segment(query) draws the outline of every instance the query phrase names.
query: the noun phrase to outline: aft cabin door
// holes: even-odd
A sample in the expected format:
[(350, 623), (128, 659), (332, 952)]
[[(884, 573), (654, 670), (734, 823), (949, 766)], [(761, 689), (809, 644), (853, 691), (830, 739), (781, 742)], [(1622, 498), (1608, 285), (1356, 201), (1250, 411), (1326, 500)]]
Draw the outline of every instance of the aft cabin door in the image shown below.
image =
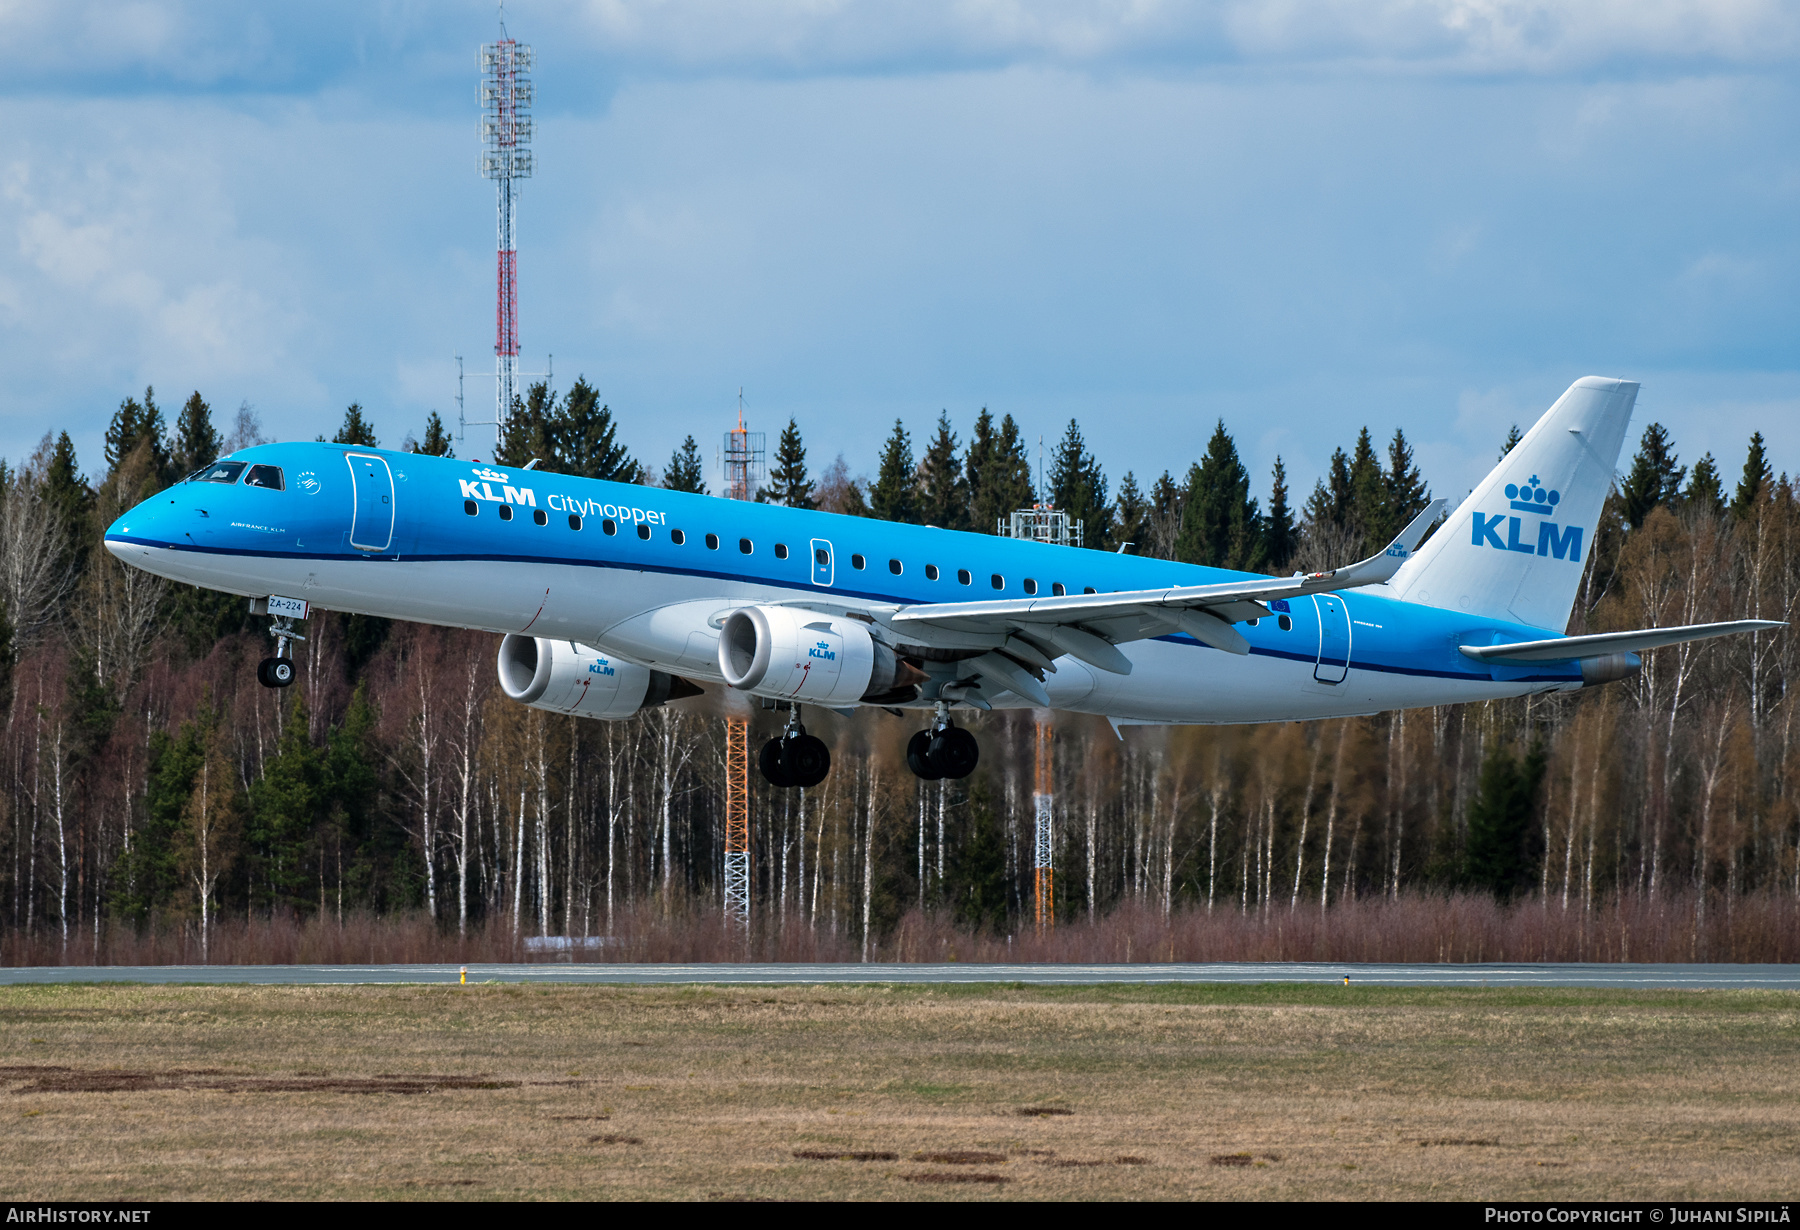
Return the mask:
[(391, 471), (386, 460), (377, 455), (349, 453), (345, 456), (352, 475), (354, 495), (353, 516), (349, 537), (350, 546), (358, 550), (380, 552), (388, 549), (392, 541), (394, 521), (394, 485)]
[(1330, 684), (1342, 683), (1347, 676), (1350, 648), (1350, 626), (1346, 605), (1341, 597), (1327, 594), (1314, 596), (1319, 622), (1319, 650), (1315, 668), (1315, 680)]
[(833, 584), (834, 572), (832, 545), (828, 540), (814, 538), (811, 542), (812, 558), (812, 584), (829, 587)]

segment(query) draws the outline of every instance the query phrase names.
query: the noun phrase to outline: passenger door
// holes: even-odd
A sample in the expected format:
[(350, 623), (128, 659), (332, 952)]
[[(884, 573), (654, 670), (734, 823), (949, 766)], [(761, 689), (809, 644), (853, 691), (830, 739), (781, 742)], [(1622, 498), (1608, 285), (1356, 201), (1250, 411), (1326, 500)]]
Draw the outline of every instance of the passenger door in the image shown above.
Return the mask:
[(385, 459), (377, 455), (348, 453), (345, 458), (352, 474), (354, 495), (352, 524), (349, 534), (350, 545), (355, 549), (371, 552), (386, 551), (392, 543), (394, 523), (394, 485), (392, 473)]
[(1319, 649), (1315, 669), (1315, 679), (1324, 683), (1335, 684), (1343, 682), (1347, 676), (1350, 653), (1350, 625), (1346, 606), (1342, 598), (1334, 594), (1314, 595), (1319, 623)]
[(826, 539), (811, 539), (812, 561), (812, 584), (829, 587), (833, 584), (834, 568), (832, 544)]

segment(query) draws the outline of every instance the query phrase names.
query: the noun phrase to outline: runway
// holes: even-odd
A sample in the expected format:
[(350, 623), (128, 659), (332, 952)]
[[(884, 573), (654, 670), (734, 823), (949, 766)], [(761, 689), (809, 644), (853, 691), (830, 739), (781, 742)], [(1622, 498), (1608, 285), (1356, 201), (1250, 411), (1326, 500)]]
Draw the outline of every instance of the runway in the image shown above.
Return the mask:
[[(467, 965), (469, 983), (679, 985), (938, 984), (1016, 984), (1038, 986), (1084, 986), (1113, 984), (1339, 984), (1422, 987), (1566, 987), (1571, 988), (1800, 990), (1800, 965), (1658, 964), (1368, 964), (1342, 963), (1090, 964), (651, 964), (524, 963)], [(118, 983), (248, 985), (448, 984), (458, 982), (464, 966), (438, 965), (78, 966), (0, 968), (0, 984)]]

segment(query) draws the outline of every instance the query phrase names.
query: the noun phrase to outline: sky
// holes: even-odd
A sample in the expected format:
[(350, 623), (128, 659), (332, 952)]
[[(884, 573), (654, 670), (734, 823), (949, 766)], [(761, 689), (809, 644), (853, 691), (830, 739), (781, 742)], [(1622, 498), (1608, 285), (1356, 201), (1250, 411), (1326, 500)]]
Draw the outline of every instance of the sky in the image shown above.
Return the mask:
[[(1800, 7), (1774, 0), (910, 0), (904, 6), (867, 0), (518, 0), (504, 9), (507, 32), (535, 49), (536, 175), (523, 185), (518, 219), (523, 368), (596, 385), (635, 456), (660, 467), (689, 432), (711, 459), (742, 398), (750, 427), (774, 434), (793, 417), (819, 470), (838, 453), (867, 473), (898, 417), (921, 443), (945, 410), (963, 439), (983, 406), (1053, 444), (1074, 417), (1111, 478), (1185, 471), (1223, 419), (1264, 495), (1278, 454), (1301, 501), (1338, 445), (1404, 429), (1435, 492), (1457, 499), (1491, 467), (1510, 424), (1529, 425), (1573, 380), (1590, 373), (1642, 381), (1635, 427), (1664, 422), (1685, 463), (1710, 450), (1734, 481), (1751, 431), (1764, 432), (1779, 470), (1800, 468)], [(459, 352), (469, 419), (493, 414), (494, 191), (478, 174), (477, 49), (500, 34), (490, 3), (0, 0), (0, 292), (0, 455), (23, 458), (48, 429), (68, 430), (90, 472), (118, 401), (152, 384), (167, 414), (198, 389), (224, 422), (247, 403), (274, 439), (331, 435), (354, 400), (395, 447), (434, 410), (455, 421)], [(471, 427), (458, 455), (488, 456), (492, 428)]]

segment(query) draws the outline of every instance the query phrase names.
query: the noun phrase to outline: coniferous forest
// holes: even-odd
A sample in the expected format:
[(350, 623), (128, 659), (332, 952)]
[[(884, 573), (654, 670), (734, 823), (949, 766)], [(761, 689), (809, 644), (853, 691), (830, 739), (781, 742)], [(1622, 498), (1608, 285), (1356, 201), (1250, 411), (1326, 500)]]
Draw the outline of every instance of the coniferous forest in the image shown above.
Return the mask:
[[(746, 938), (720, 924), (725, 730), (716, 693), (610, 724), (559, 717), (506, 701), (494, 679), (495, 636), (316, 610), (290, 691), (262, 689), (253, 674), (270, 641), (243, 599), (173, 584), (121, 566), (100, 545), (103, 527), (141, 499), (264, 435), (248, 407), (224, 423), (197, 391), (170, 415), (149, 390), (118, 405), (100, 458), (77, 459), (68, 434), (49, 433), (33, 455), (0, 469), (0, 859), (0, 957), (4, 962), (517, 959), (531, 936), (605, 937), (583, 959), (1043, 959), (1800, 960), (1800, 735), (1789, 690), (1797, 640), (1782, 631), (1655, 650), (1636, 679), (1574, 693), (1323, 722), (1244, 727), (1126, 728), (1075, 715), (1055, 716), (1056, 927), (1037, 928), (1030, 898), (1034, 715), (1019, 712), (959, 717), (982, 742), (982, 767), (967, 781), (920, 782), (905, 769), (903, 745), (922, 717), (806, 715), (834, 751), (831, 777), (810, 792), (752, 784), (753, 929)], [(1186, 471), (1109, 476), (1073, 421), (1042, 467), (1044, 496), (1085, 524), (1085, 546), (1275, 574), (1345, 563), (1381, 545), (1432, 497), (1403, 434), (1360, 433), (1325, 459), (1324, 479), (1297, 501), (1279, 459), (1267, 476), (1249, 473), (1222, 421)], [(1678, 442), (1653, 422), (1618, 477), (1590, 551), (1570, 633), (1745, 618), (1791, 620), (1800, 590), (1800, 512), (1794, 483), (1751, 437), (1742, 461), (1678, 457)], [(1034, 460), (1018, 423), (983, 411), (966, 425), (945, 416), (917, 440), (899, 422), (869, 468), (813, 456), (791, 420), (775, 445), (761, 500), (986, 533), (1037, 498)], [(631, 456), (597, 391), (582, 379), (563, 392), (538, 384), (515, 407), (497, 461), (705, 493), (709, 470), (692, 435), (663, 465)], [(436, 414), (392, 446), (444, 455), (454, 446)], [(336, 441), (378, 446), (373, 416), (352, 404)], [(752, 740), (775, 734), (780, 715), (757, 713)]]

